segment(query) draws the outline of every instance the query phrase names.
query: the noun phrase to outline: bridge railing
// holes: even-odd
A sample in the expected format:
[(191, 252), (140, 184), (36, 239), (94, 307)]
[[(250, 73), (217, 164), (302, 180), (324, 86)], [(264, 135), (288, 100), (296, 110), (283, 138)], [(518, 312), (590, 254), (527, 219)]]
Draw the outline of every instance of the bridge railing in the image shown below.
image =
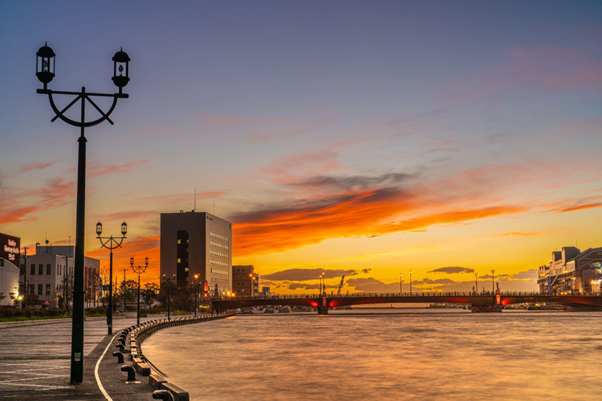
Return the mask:
[[(361, 293), (343, 294), (337, 295), (332, 293), (325, 296), (328, 298), (395, 298), (405, 297), (409, 298), (436, 297), (472, 297), (495, 296), (496, 294), (490, 291), (478, 292), (413, 292), (411, 295), (409, 292), (399, 293)], [(322, 297), (318, 294), (273, 294), (271, 295), (239, 296), (232, 297), (222, 296), (211, 298), (214, 300), (234, 300), (283, 299), (306, 299), (310, 298), (317, 299)], [(536, 292), (505, 291), (500, 293), (501, 296), (534, 296), (543, 297), (541, 296), (556, 297), (561, 295)], [(580, 297), (602, 296), (600, 293), (588, 294), (577, 293), (569, 295)]]

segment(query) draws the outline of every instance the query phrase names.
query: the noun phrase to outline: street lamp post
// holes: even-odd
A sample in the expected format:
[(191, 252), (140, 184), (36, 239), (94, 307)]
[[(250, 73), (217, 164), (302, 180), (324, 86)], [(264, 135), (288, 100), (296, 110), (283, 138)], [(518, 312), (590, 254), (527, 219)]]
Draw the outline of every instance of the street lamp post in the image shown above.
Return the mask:
[(491, 270), (492, 276), (492, 294), (495, 294), (495, 277), (494, 279), (495, 270), (493, 269)]
[(110, 250), (110, 260), (109, 283), (109, 291), (107, 315), (108, 334), (112, 335), (113, 299), (113, 250), (121, 247), (124, 239), (126, 239), (127, 229), (126, 221), (121, 224), (121, 230), (122, 238), (114, 238), (113, 236), (107, 237), (102, 237), (102, 223), (98, 222), (96, 225), (97, 238), (100, 240), (102, 248), (106, 248)]
[(195, 297), (195, 301), (194, 306), (195, 304), (195, 317), (197, 317), (197, 309), (198, 311), (197, 302), (197, 295), (198, 281), (199, 275), (197, 274), (194, 275), (195, 281), (195, 294), (194, 292)]
[(478, 273), (475, 273), (476, 290), (476, 294), (478, 294)]
[(136, 274), (138, 274), (138, 286), (137, 307), (137, 325), (141, 324), (140, 323), (140, 275), (145, 272), (148, 267), (149, 261), (148, 257), (145, 258), (145, 266), (140, 265), (137, 267), (134, 266), (134, 259), (132, 256), (130, 259), (130, 263), (131, 267)]
[(402, 293), (402, 273), (399, 274), (399, 279), (400, 293), (402, 296), (403, 291)]
[(29, 308), (28, 304), (27, 303), (27, 295), (28, 291), (27, 280), (27, 247), (24, 247), (24, 251), (21, 255), (23, 256), (24, 260), (23, 264), (24, 266), (24, 288), (23, 299), (22, 306), (21, 304), (22, 309)]
[[(167, 316), (169, 322), (170, 320), (170, 294), (171, 280), (167, 279), (166, 274), (163, 274), (163, 282), (165, 283), (167, 290)], [(173, 275), (174, 281), (176, 277), (176, 276), (175, 272)]]
[[(110, 117), (116, 106), (118, 99), (128, 98), (127, 94), (122, 93), (122, 89), (129, 83), (129, 56), (123, 51), (117, 52), (113, 58), (114, 64), (114, 75), (112, 79), (114, 83), (119, 89), (119, 93), (108, 94), (98, 93), (88, 93), (83, 86), (80, 92), (67, 92), (48, 89), (48, 85), (53, 79), (55, 75), (55, 52), (46, 44), (36, 52), (36, 74), (38, 78), (44, 85), (43, 89), (38, 89), (37, 93), (47, 95), (52, 109), (56, 114), (52, 122), (59, 118), (69, 124), (80, 128), (78, 152), (77, 198), (76, 215), (76, 247), (74, 277), (71, 359), (71, 369), (70, 380), (72, 384), (82, 383), (83, 379), (84, 325), (84, 269), (85, 213), (86, 140), (84, 133), (85, 128), (94, 126), (108, 120), (113, 125)], [(53, 95), (67, 95), (76, 97), (66, 107), (61, 110), (55, 104)], [(81, 99), (81, 112), (79, 121), (68, 118), (64, 113)], [(114, 99), (110, 108), (106, 113), (92, 100), (92, 97), (108, 97)], [(95, 120), (86, 121), (86, 100), (101, 116)]]
[(409, 274), (410, 272), (410, 297), (412, 294), (412, 270), (410, 270)]

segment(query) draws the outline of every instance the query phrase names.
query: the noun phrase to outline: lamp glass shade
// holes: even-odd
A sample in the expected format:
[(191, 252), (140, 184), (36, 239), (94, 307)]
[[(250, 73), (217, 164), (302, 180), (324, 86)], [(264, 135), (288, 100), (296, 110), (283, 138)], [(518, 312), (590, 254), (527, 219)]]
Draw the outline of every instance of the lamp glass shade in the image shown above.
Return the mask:
[(121, 225), (121, 232), (124, 237), (127, 233), (127, 226), (126, 222), (123, 222)]
[(100, 222), (99, 221), (96, 225), (96, 230), (97, 236), (100, 236), (102, 233), (102, 223)]
[(112, 79), (114, 83), (117, 87), (122, 88), (126, 86), (129, 82), (129, 65), (130, 59), (128, 55), (122, 49), (116, 53), (113, 58), (114, 64), (114, 75)]
[(149, 259), (147, 256), (145, 259), (145, 264), (148, 265), (149, 263)]
[(132, 256), (130, 259), (130, 263), (133, 267), (134, 262), (134, 258)]
[(36, 54), (36, 74), (41, 83), (47, 84), (52, 81), (55, 75), (55, 54), (53, 50), (46, 44), (40, 48)]

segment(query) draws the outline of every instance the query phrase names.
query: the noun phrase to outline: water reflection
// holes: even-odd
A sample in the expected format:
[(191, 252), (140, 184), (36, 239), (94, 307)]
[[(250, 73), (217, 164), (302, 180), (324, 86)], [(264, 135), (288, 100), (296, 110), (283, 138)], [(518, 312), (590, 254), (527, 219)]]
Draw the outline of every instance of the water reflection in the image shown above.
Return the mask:
[(475, 314), (456, 311), (419, 311), (371, 310), (359, 314), (355, 311), (343, 311), (328, 316), (306, 315), (248, 315), (195, 325), (185, 326), (159, 331), (144, 342), (143, 349), (152, 362), (165, 372), (171, 381), (189, 391), (192, 399), (231, 400), (345, 400), (368, 399), (391, 400), (532, 400), (550, 399), (574, 400), (601, 399), (602, 390), (598, 384), (598, 362), (602, 354), (600, 324), (602, 313), (506, 312), (499, 314)]

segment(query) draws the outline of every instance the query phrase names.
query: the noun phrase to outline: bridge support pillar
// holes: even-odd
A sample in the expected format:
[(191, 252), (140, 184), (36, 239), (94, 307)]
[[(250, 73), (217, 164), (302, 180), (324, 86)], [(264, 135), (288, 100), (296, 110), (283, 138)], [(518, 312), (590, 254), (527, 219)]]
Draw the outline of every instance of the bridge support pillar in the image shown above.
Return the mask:
[(327, 315), (328, 313), (328, 309), (330, 308), (326, 307), (320, 307), (316, 308), (318, 309), (318, 315)]

